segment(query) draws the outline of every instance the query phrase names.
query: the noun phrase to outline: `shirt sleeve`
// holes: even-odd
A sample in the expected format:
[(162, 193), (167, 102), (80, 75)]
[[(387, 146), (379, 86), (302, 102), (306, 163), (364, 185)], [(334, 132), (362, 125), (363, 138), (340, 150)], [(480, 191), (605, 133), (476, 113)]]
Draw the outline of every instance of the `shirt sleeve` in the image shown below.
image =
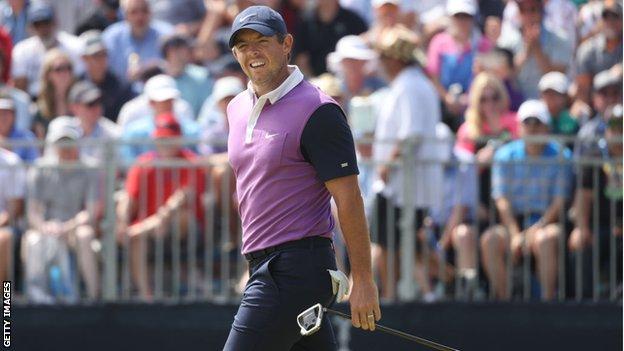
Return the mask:
[(504, 197), (508, 194), (509, 190), (507, 186), (507, 182), (510, 164), (508, 159), (504, 153), (505, 149), (504, 148), (498, 150), (495, 154), (491, 174), (491, 180), (492, 185), (491, 196), (494, 199), (498, 199)]
[(28, 63), (27, 54), (25, 50), (23, 45), (18, 45), (13, 48), (13, 53), (11, 61), (11, 76), (14, 78), (22, 78), (28, 76)]
[(327, 104), (318, 108), (309, 119), (303, 131), (300, 145), (302, 153), (305, 159), (311, 163), (317, 172), (320, 179), (324, 182), (333, 179), (350, 175), (359, 174), (355, 152), (354, 141), (345, 116), (341, 109), (336, 104)]
[(427, 65), (426, 69), (429, 74), (433, 76), (438, 76), (440, 72), (440, 56), (439, 58), (440, 53), (441, 35), (436, 35), (432, 40), (429, 46), (427, 53)]

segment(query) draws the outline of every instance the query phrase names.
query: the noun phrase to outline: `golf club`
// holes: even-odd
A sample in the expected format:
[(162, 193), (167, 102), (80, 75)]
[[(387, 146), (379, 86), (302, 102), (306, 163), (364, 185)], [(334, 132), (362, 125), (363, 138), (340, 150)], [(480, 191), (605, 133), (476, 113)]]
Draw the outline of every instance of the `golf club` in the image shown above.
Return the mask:
[[(307, 336), (314, 333), (320, 329), (323, 315), (323, 313), (330, 313), (346, 319), (351, 320), (351, 315), (324, 307), (319, 303), (307, 309), (298, 315), (297, 322), (301, 329), (300, 330), (301, 335)], [(446, 351), (457, 351), (459, 350), (432, 341), (378, 324), (375, 324), (377, 330), (421, 344), (437, 350)]]

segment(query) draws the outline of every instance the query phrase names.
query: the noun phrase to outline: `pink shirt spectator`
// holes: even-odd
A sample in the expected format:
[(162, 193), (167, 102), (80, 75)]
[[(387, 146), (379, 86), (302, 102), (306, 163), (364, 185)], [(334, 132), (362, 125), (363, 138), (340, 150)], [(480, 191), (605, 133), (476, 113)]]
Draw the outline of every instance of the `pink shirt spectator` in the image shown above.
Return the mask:
[[(518, 138), (518, 120), (515, 112), (507, 112), (501, 116), (501, 129), (500, 136), (506, 132), (509, 133), (512, 139)], [(474, 153), (477, 151), (476, 142), (469, 137), (468, 132), (468, 127), (466, 123), (463, 123), (460, 127), (457, 133), (457, 137), (456, 146), (464, 150)], [(481, 136), (495, 136), (488, 123), (484, 121), (482, 127)]]

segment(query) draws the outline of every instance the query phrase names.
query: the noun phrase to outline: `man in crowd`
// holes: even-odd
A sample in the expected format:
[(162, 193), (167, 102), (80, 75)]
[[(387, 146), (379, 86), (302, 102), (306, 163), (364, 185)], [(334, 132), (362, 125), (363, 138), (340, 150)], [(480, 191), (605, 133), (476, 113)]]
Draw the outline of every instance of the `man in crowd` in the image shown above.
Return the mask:
[[(39, 157), (39, 151), (36, 142), (36, 137), (30, 130), (21, 128), (16, 124), (16, 106), (14, 101), (10, 95), (5, 93), (0, 93), (0, 143), (4, 143), (4, 148), (9, 148), (19, 156), (25, 163), (30, 163)], [(9, 145), (11, 142), (22, 143), (14, 145)]]
[[(498, 149), (495, 154), (492, 172), (492, 194), (501, 223), (488, 229), (481, 237), (482, 261), (494, 295), (498, 299), (508, 299), (513, 288), (507, 285), (507, 276), (512, 273), (507, 272), (506, 255), (509, 249), (512, 257), (507, 257), (517, 264), (522, 259), (529, 260), (531, 254), (535, 256), (542, 300), (554, 299), (557, 285), (557, 262), (558, 240), (563, 228), (559, 221), (562, 209), (570, 195), (572, 173), (568, 163), (558, 164), (562, 159), (565, 163), (571, 159), (570, 151), (555, 142), (516, 140)], [(528, 100), (520, 106), (518, 114), (521, 125), (521, 135), (528, 138), (548, 135), (551, 123), (551, 119), (545, 104), (538, 100)]]
[(0, 281), (4, 281), (15, 278), (12, 274), (14, 258), (13, 255), (13, 250), (19, 222), (24, 213), (24, 200), (26, 193), (26, 172), (20, 157), (16, 154), (2, 147), (0, 142), (0, 184), (4, 184), (0, 188)]

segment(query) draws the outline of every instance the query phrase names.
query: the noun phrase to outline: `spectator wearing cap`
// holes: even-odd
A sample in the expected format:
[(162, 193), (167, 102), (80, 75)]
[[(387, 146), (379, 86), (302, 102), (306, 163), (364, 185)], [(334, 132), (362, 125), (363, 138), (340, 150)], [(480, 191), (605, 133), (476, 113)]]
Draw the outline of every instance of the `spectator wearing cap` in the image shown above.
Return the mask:
[[(389, 278), (386, 263), (388, 250), (395, 250), (399, 247), (400, 229), (398, 225), (401, 217), (406, 215), (404, 208), (410, 206), (409, 210), (414, 212), (414, 231), (421, 227), (426, 210), (439, 202), (443, 177), (441, 164), (429, 163), (416, 165), (419, 161), (435, 159), (437, 155), (437, 146), (435, 140), (436, 125), (440, 120), (440, 108), (438, 96), (433, 85), (426, 75), (418, 62), (418, 36), (404, 26), (398, 25), (383, 31), (380, 41), (375, 48), (379, 55), (382, 68), (389, 80), (389, 90), (386, 95), (376, 121), (373, 149), (373, 158), (379, 166), (374, 177), (373, 189), (376, 193), (377, 209), (376, 213), (378, 228), (378, 243), (381, 247), (381, 256), (378, 261), (381, 280), (381, 297), (394, 298), (394, 286), (388, 282), (395, 280)], [(412, 178), (403, 180), (403, 174), (407, 171), (402, 167), (393, 168), (390, 164), (404, 157), (405, 144), (409, 141), (418, 140), (409, 151), (416, 162), (405, 167), (412, 167)], [(394, 211), (396, 222), (392, 233), (387, 232), (387, 211)], [(404, 197), (406, 188), (411, 190), (414, 195), (413, 203), (407, 203)], [(388, 247), (389, 236), (395, 234), (396, 247)], [(388, 140), (397, 140), (390, 144)]]
[(80, 77), (83, 80), (88, 80), (95, 84), (102, 92), (103, 115), (112, 121), (116, 121), (122, 106), (136, 96), (129, 85), (121, 80), (114, 74), (109, 66), (108, 51), (102, 39), (101, 31), (92, 30), (83, 33), (80, 37), (83, 45), (82, 59), (85, 65), (86, 69), (85, 73)]
[(326, 0), (318, 2), (312, 11), (303, 17), (296, 31), (296, 41), (293, 55), (294, 61), (301, 69), (304, 73), (310, 76), (317, 76), (327, 71), (326, 62), (326, 57), (335, 47), (339, 39), (347, 35), (357, 35), (363, 33), (368, 29), (367, 25), (361, 17), (354, 12), (341, 7), (338, 0)]
[(514, 54), (514, 62), (518, 75), (519, 86), (525, 98), (534, 99), (539, 97), (538, 82), (543, 75), (551, 71), (566, 72), (573, 54), (573, 47), (572, 42), (559, 34), (552, 31), (543, 25), (544, 7), (542, 0), (515, 0), (518, 4), (520, 15), (520, 30), (510, 30), (502, 34), (498, 42), (499, 46), (511, 50)]
[(81, 45), (78, 38), (66, 32), (58, 30), (54, 9), (51, 5), (43, 1), (31, 2), (28, 8), (28, 23), (35, 35), (16, 44), (13, 51), (11, 73), (15, 87), (27, 92), (33, 97), (37, 97), (42, 90), (40, 78), (43, 72), (43, 62), (45, 54), (53, 48), (57, 48), (66, 53), (71, 60), (75, 74), (80, 74), (84, 70), (80, 59)]
[(211, 95), (207, 98), (202, 107), (198, 119), (198, 123), (202, 132), (202, 143), (199, 150), (202, 155), (209, 155), (227, 151), (228, 124), (226, 115), (228, 103), (237, 95), (246, 89), (239, 78), (231, 76), (220, 78), (216, 81)]
[[(125, 128), (129, 124), (146, 116), (154, 117), (153, 108), (149, 105), (153, 98), (162, 99), (165, 95), (169, 95), (173, 100), (175, 115), (180, 119), (191, 120), (195, 120), (195, 116), (191, 105), (186, 101), (180, 98), (180, 93), (173, 78), (162, 73), (163, 72), (160, 68), (156, 68), (153, 72), (146, 72), (149, 77), (145, 81), (143, 93), (123, 105), (121, 109), (116, 123)], [(155, 76), (161, 77), (148, 84)], [(162, 91), (168, 92), (163, 96)]]
[(211, 78), (207, 69), (192, 63), (192, 46), (190, 40), (182, 35), (176, 34), (165, 38), (162, 44), (162, 55), (165, 60), (165, 73), (175, 79), (176, 85), (180, 93), (180, 97), (186, 101), (192, 106), (194, 115), (198, 114), (202, 105), (211, 92), (213, 83)]
[(371, 64), (377, 57), (376, 52), (369, 47), (361, 36), (351, 35), (347, 35), (339, 40), (336, 45), (335, 51), (331, 52), (327, 57), (327, 66), (329, 70), (342, 80), (345, 91), (343, 92), (345, 100), (344, 108), (347, 108), (349, 99), (354, 96), (367, 96), (385, 85), (379, 78), (373, 76)]
[(597, 73), (611, 68), (616, 65), (622, 65), (622, 5), (620, 1), (610, 0), (605, 0), (602, 5), (600, 32), (580, 45), (576, 54), (576, 68), (577, 74), (576, 78), (577, 92), (577, 97), (586, 103), (590, 103), (591, 87), (592, 79)]
[[(71, 265), (70, 250), (75, 252), (77, 257), (77, 270), (85, 285), (89, 299), (95, 300), (99, 295), (99, 272), (93, 243), (96, 238), (95, 229), (98, 210), (97, 175), (86, 167), (94, 165), (80, 158), (76, 143), (81, 133), (69, 124), (56, 124), (46, 136), (47, 145), (44, 157), (38, 159), (34, 167), (29, 170), (28, 179), (28, 197), (27, 208), (29, 229), (22, 238), (21, 256), (23, 260), (25, 289), (27, 298), (34, 303), (75, 302), (80, 298), (80, 291), (75, 291), (71, 276)], [(58, 290), (52, 289), (49, 278), (51, 269), (59, 273), (59, 278), (54, 278), (54, 282), (59, 284)]]
[(141, 67), (153, 61), (157, 61), (161, 59), (160, 43), (163, 37), (173, 33), (173, 27), (168, 24), (158, 21), (152, 21), (150, 4), (149, 0), (124, 0), (120, 1), (125, 20), (109, 26), (103, 33), (103, 39), (108, 50), (111, 68), (118, 78), (125, 82), (137, 80), (139, 71)]
[(541, 99), (547, 106), (551, 119), (551, 134), (562, 135), (576, 135), (579, 129), (579, 121), (570, 114), (569, 105), (569, 95), (568, 97), (569, 82), (566, 76), (560, 72), (553, 71), (546, 74), (540, 79), (538, 86), (540, 91)]
[(79, 36), (88, 31), (93, 30), (104, 31), (109, 26), (121, 20), (121, 15), (119, 9), (119, 0), (101, 0), (93, 10), (82, 20), (76, 25), (75, 34)]
[(477, 14), (478, 9), (474, 0), (448, 0), (446, 9), (451, 21), (449, 26), (445, 31), (434, 36), (430, 42), (427, 54), (427, 70), (443, 103), (443, 121), (455, 132), (461, 123), (461, 115), (467, 104), (467, 95), (473, 76), (473, 63), (478, 52), (484, 52), (490, 50), (490, 44), (481, 38), (475, 33), (474, 18)]
[[(36, 143), (36, 137), (30, 130), (21, 128), (16, 124), (16, 105), (10, 94), (0, 94), (0, 145), (5, 148), (9, 149), (15, 153), (26, 163), (30, 163), (39, 157), (39, 152)], [(17, 142), (17, 145), (10, 145), (12, 142)]]
[(593, 87), (594, 91), (592, 96), (593, 108), (595, 112), (594, 117), (583, 125), (578, 133), (577, 144), (574, 149), (576, 156), (587, 157), (594, 157), (600, 155), (597, 139), (604, 136), (607, 125), (605, 121), (606, 115), (607, 107), (618, 104), (622, 104), (622, 75), (616, 71), (611, 69), (600, 72), (593, 78)]
[(80, 152), (81, 156), (89, 157), (100, 162), (105, 161), (105, 153), (104, 142), (116, 139), (120, 136), (121, 129), (117, 124), (102, 116), (102, 95), (100, 91), (93, 83), (86, 81), (79, 81), (74, 84), (69, 93), (69, 99), (70, 109), (74, 117), (64, 116), (55, 118), (50, 124), (50, 129), (56, 124), (67, 124), (71, 125), (80, 131), (80, 141), (81, 139)]
[[(580, 174), (580, 186), (577, 190), (576, 197), (576, 206), (575, 227), (568, 241), (568, 246), (571, 251), (570, 257), (571, 261), (569, 267), (575, 267), (579, 251), (583, 251), (582, 295), (588, 298), (592, 296), (593, 271), (592, 273), (593, 251), (591, 247), (594, 239), (594, 235), (598, 235), (600, 265), (606, 269), (608, 262), (611, 237), (615, 237), (615, 241), (618, 262), (622, 261), (622, 201), (623, 197), (622, 172), (622, 144), (623, 110), (621, 103), (607, 107), (604, 115), (605, 129), (603, 143), (600, 144), (598, 158), (602, 163), (597, 166), (590, 165), (582, 168)], [(573, 273), (568, 278), (569, 284), (569, 291), (575, 291), (578, 297), (579, 291), (574, 290), (576, 277)], [(617, 280), (621, 283), (621, 268), (619, 268)]]
[(401, 0), (372, 0), (369, 6), (372, 7), (372, 11), (370, 11), (373, 15), (369, 30), (362, 35), (366, 42), (371, 45), (379, 39), (378, 36), (385, 28), (388, 28), (400, 23), (402, 13)]
[(29, 1), (25, 0), (14, 0), (12, 1), (8, 1), (0, 2), (0, 24), (9, 32), (13, 45), (29, 37), (28, 28), (28, 21), (27, 16)]
[(0, 141), (0, 184), (6, 185), (0, 187), (0, 278), (4, 281), (15, 279), (12, 273), (14, 258), (14, 243), (19, 232), (19, 225), (24, 213), (24, 200), (26, 193), (26, 170), (20, 157), (16, 154), (4, 148)]
[[(482, 262), (495, 297), (499, 299), (509, 299), (512, 288), (507, 285), (508, 270), (505, 259), (511, 259), (514, 264), (518, 264), (522, 259), (529, 259), (529, 255), (533, 255), (536, 261), (537, 277), (540, 284), (541, 299), (546, 300), (554, 299), (557, 287), (557, 275), (558, 239), (563, 229), (558, 220), (566, 201), (570, 197), (572, 173), (568, 162), (571, 158), (571, 151), (554, 142), (520, 139), (503, 146), (496, 151), (492, 172), (492, 195), (501, 223), (488, 229), (481, 238)], [(547, 107), (540, 100), (528, 100), (522, 104), (518, 112), (521, 136), (529, 138), (548, 135), (551, 122)], [(509, 249), (511, 257), (506, 258)]]
[[(25, 130), (30, 130), (32, 126), (33, 115), (31, 109), (31, 101), (30, 96), (21, 90), (0, 81), (0, 95), (8, 95), (13, 99), (16, 117), (15, 124), (17, 128)], [(3, 55), (0, 55), (0, 71), (4, 71), (9, 64), (10, 66), (10, 61), (7, 61), (7, 57)]]
[(34, 115), (32, 128), (36, 135), (40, 139), (44, 139), (50, 122), (56, 117), (70, 114), (69, 105), (67, 98), (71, 87), (75, 80), (73, 73), (73, 65), (69, 56), (57, 47), (47, 52), (43, 59), (40, 81), (41, 91), (37, 98), (36, 105), (37, 109)]
[[(145, 85), (145, 95), (148, 102), (148, 113), (143, 114), (137, 119), (122, 125), (122, 139), (128, 141), (149, 139), (154, 129), (154, 117), (164, 113), (173, 113), (181, 127), (183, 136), (188, 137), (195, 138), (199, 137), (199, 127), (193, 118), (192, 111), (190, 111), (190, 117), (176, 114), (175, 103), (180, 97), (180, 93), (176, 86), (175, 81), (170, 76), (164, 75), (158, 75), (149, 79)], [(122, 158), (127, 162), (133, 162), (139, 155), (152, 149), (151, 145), (142, 144), (122, 145)]]
[[(149, 300), (153, 297), (146, 267), (148, 253), (146, 238), (164, 237), (173, 231), (174, 218), (180, 218), (179, 228), (182, 241), (197, 233), (191, 233), (191, 223), (185, 219), (191, 219), (197, 224), (195, 228), (203, 228), (203, 207), (201, 199), (205, 188), (204, 183), (205, 175), (203, 169), (198, 163), (197, 155), (191, 151), (171, 142), (172, 138), (182, 138), (182, 129), (172, 112), (163, 112), (155, 117), (155, 127), (151, 135), (156, 141), (156, 150), (142, 154), (130, 168), (125, 186), (128, 197), (126, 202), (120, 202), (118, 209), (119, 216), (118, 233), (129, 237), (130, 261), (132, 279), (142, 299)], [(168, 166), (167, 161), (186, 161), (188, 166), (176, 167)]]

